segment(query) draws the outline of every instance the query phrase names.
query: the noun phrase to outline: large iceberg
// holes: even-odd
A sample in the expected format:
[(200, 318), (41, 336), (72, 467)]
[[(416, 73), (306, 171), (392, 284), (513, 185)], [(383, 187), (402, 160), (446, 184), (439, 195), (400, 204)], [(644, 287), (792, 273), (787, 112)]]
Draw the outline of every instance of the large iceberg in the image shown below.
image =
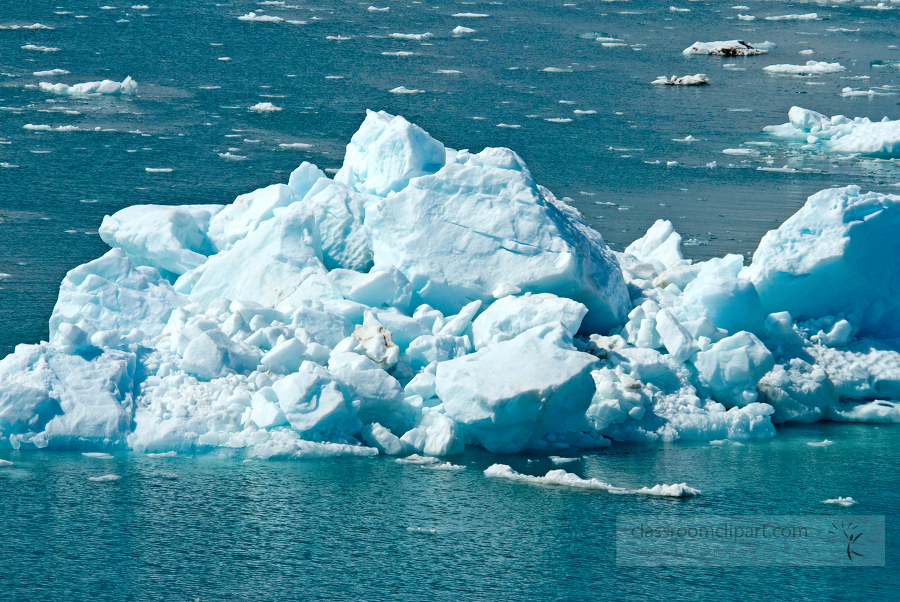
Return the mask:
[(822, 191), (761, 243), (749, 267), (738, 254), (696, 263), (682, 257), (680, 236), (669, 221), (660, 220), (622, 253), (613, 253), (579, 213), (536, 183), (522, 160), (510, 149), (489, 148), (477, 153), (450, 149), (401, 117), (369, 111), (334, 180), (306, 162), (287, 181), (241, 195), (231, 205), (131, 206), (105, 218), (99, 232), (111, 251), (67, 273), (50, 320), (50, 342), (18, 347), (0, 363), (0, 446), (46, 448), (126, 448), (153, 453), (231, 448), (251, 457), (401, 454), (452, 455), (473, 444), (497, 453), (601, 447), (620, 441), (743, 439), (773, 437), (776, 424), (792, 421), (900, 422), (900, 366), (897, 247), (892, 236), (900, 214), (900, 197), (860, 191), (855, 187)]

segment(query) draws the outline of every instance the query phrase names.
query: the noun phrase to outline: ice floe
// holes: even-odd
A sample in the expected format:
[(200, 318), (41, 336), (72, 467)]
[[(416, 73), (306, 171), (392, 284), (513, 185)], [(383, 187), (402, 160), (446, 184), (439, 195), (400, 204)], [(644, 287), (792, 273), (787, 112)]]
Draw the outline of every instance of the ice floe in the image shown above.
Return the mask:
[(270, 22), (275, 23), (284, 21), (284, 19), (280, 17), (262, 14), (258, 14), (255, 12), (250, 12), (242, 16), (237, 17), (239, 20), (253, 22)]
[(425, 90), (409, 89), (404, 86), (399, 86), (388, 91), (391, 93), (398, 94), (416, 94), (425, 93)]
[(785, 15), (769, 16), (765, 17), (765, 20), (772, 21), (787, 21), (791, 20), (798, 21), (804, 21), (817, 20), (818, 16), (817, 13), (809, 13), (805, 14), (789, 14)]
[(53, 69), (51, 70), (41, 71), (37, 71), (32, 74), (36, 77), (49, 77), (59, 75), (66, 75), (71, 73), (67, 70), (59, 69)]
[(129, 75), (121, 82), (107, 80), (74, 84), (70, 86), (61, 83), (53, 84), (46, 82), (40, 82), (40, 90), (57, 94), (75, 96), (100, 95), (137, 95), (138, 85)]
[(746, 56), (764, 54), (767, 50), (755, 47), (741, 40), (730, 40), (732, 41), (700, 42), (696, 42), (692, 45), (684, 50), (682, 54), (689, 55), (707, 55), (726, 56), (730, 57), (737, 56)]
[[(861, 192), (857, 187), (826, 190), (812, 196), (798, 213), (764, 237), (749, 266), (739, 254), (694, 263), (681, 255), (682, 239), (669, 221), (660, 220), (621, 253), (614, 253), (576, 210), (536, 183), (522, 159), (509, 149), (487, 148), (477, 153), (450, 149), (401, 117), (370, 111), (348, 146), (343, 165), (333, 177), (305, 162), (285, 182), (240, 195), (229, 205), (132, 206), (104, 219), (99, 235), (113, 250), (65, 275), (49, 326), (49, 342), (20, 346), (0, 362), (0, 447), (76, 449), (94, 453), (120, 448), (152, 453), (204, 451), (220, 447), (240, 449), (247, 458), (399, 455), (405, 463), (439, 464), (435, 457), (461, 453), (467, 444), (504, 454), (533, 448), (567, 457), (617, 441), (746, 440), (774, 437), (778, 423), (823, 421), (900, 422), (900, 352), (893, 337), (900, 337), (895, 234), (900, 220), (900, 196)], [(558, 471), (534, 478), (500, 466), (492, 475), (539, 483), (647, 495), (688, 496), (694, 491), (683, 484), (628, 490)], [(836, 127), (893, 124), (833, 119), (799, 109), (791, 111), (791, 131), (802, 128), (804, 140)]]
[(763, 70), (772, 73), (799, 74), (809, 74), (834, 73), (844, 71), (846, 68), (837, 62), (832, 63), (812, 61), (807, 61), (806, 65), (777, 64), (764, 67)]
[(704, 74), (698, 74), (694, 75), (688, 75), (680, 77), (674, 76), (674, 75), (667, 79), (666, 76), (660, 76), (655, 80), (651, 82), (652, 84), (669, 85), (676, 85), (689, 86), (704, 85), (709, 83), (708, 77)]
[(606, 483), (595, 478), (585, 479), (561, 469), (552, 470), (542, 477), (520, 474), (507, 465), (499, 464), (494, 464), (483, 472), (487, 477), (507, 479), (531, 484), (564, 487), (576, 489), (605, 491), (618, 494), (637, 494), (670, 497), (688, 497), (701, 495), (700, 491), (688, 486), (684, 483), (671, 485), (657, 485), (651, 488), (646, 487), (635, 490), (631, 490)]
[(276, 112), (284, 110), (270, 102), (261, 102), (252, 106), (247, 110), (260, 113)]
[(840, 497), (824, 500), (823, 503), (830, 504), (834, 504), (846, 507), (854, 505), (858, 502), (851, 497)]
[(111, 474), (99, 476), (93, 477), (89, 477), (89, 481), (102, 482), (108, 482), (120, 480), (122, 476)]
[(38, 45), (29, 44), (21, 47), (22, 49), (46, 52), (56, 52), (60, 50), (59, 48), (53, 47), (38, 46)]
[(434, 37), (434, 33), (426, 32), (427, 33), (417, 34), (391, 33), (389, 37), (397, 39), (408, 40), (417, 40), (419, 41), (432, 38)]
[(872, 121), (864, 117), (848, 118), (842, 115), (829, 117), (810, 110), (795, 106), (788, 113), (789, 123), (776, 126), (767, 126), (763, 130), (774, 136), (807, 142), (805, 147), (843, 153), (859, 153), (867, 155), (895, 157), (900, 156), (900, 120), (891, 121), (886, 116), (880, 121)]
[(457, 26), (451, 31), (455, 35), (461, 35), (470, 33), (474, 33), (477, 31), (474, 29), (462, 26)]

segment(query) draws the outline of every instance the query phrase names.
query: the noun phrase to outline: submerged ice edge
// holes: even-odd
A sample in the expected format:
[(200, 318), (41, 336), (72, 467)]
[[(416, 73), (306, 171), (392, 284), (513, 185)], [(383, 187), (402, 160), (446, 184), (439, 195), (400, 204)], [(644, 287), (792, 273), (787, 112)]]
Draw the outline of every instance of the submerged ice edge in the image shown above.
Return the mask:
[[(0, 362), (0, 446), (95, 449), (129, 448), (154, 453), (240, 448), (248, 457), (370, 455), (444, 456), (475, 444), (495, 453), (605, 447), (613, 441), (732, 440), (773, 437), (776, 423), (823, 420), (900, 422), (900, 368), (896, 249), (892, 240), (900, 214), (900, 196), (861, 193), (858, 187), (826, 190), (814, 195), (798, 213), (764, 237), (749, 267), (738, 254), (694, 264), (681, 256), (681, 236), (663, 219), (621, 253), (613, 253), (577, 212), (535, 182), (523, 160), (510, 149), (488, 148), (477, 154), (450, 149), (401, 117), (370, 111), (348, 146), (343, 167), (332, 179), (308, 162), (295, 169), (288, 181), (241, 195), (230, 205), (132, 206), (104, 219), (99, 235), (113, 250), (67, 273), (50, 321), (50, 342), (21, 346)], [(818, 118), (792, 110), (792, 127)]]

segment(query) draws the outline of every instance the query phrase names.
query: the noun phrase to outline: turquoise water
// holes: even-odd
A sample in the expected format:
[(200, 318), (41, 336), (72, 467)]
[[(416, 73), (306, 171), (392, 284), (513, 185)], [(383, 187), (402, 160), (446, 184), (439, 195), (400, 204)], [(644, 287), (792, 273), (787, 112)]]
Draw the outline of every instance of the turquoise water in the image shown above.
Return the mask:
[[(148, 10), (38, 0), (3, 5), (0, 25), (44, 23), (53, 30), (0, 29), (0, 164), (0, 236), (0, 308), (0, 356), (19, 343), (47, 339), (47, 322), (64, 272), (106, 251), (96, 233), (103, 216), (134, 203), (226, 203), (242, 192), (282, 180), (304, 159), (335, 170), (367, 107), (402, 114), (453, 148), (508, 146), (524, 157), (539, 182), (570, 200), (618, 251), (659, 218), (672, 219), (695, 259), (754, 250), (760, 237), (796, 211), (809, 194), (830, 186), (854, 184), (882, 192), (896, 192), (900, 177), (894, 161), (816, 156), (763, 135), (763, 126), (784, 123), (792, 104), (829, 114), (900, 118), (900, 71), (872, 63), (900, 58), (900, 11), (866, 11), (857, 3), (832, 7), (817, 3), (751, 2), (749, 11), (730, 10), (731, 3), (683, 2), (691, 13), (673, 13), (666, 2), (585, 2), (572, 7), (546, 2), (391, 4), (388, 13), (369, 13), (367, 3), (324, 1), (292, 9), (249, 2), (148, 2)], [(0, 468), (0, 600), (348, 600), (481, 600), (592, 599), (891, 600), (898, 590), (897, 426), (821, 424), (780, 428), (777, 439), (740, 446), (616, 444), (562, 468), (628, 488), (683, 481), (704, 492), (698, 499), (670, 500), (534, 486), (485, 478), (481, 471), (497, 461), (531, 476), (556, 468), (544, 455), (494, 456), (472, 449), (453, 461), (462, 471), (439, 471), (380, 458), (254, 463), (217, 455), (155, 459), (123, 451), (104, 461), (73, 453), (0, 451), (14, 465)], [(625, 514), (883, 514), (888, 518), (886, 569), (641, 569), (615, 566), (614, 517)], [(54, 97), (35, 88), (40, 81), (72, 83), (130, 76), (140, 84), (137, 98)], [(680, 51), (694, 42), (737, 38), (779, 45), (768, 56), (744, 58), (684, 57)], [(811, 78), (766, 76), (763, 65), (839, 60), (847, 72)], [(684, 89), (648, 85), (657, 75), (708, 74), (710, 86)], [(758, 158), (729, 157), (720, 151), (754, 141), (775, 142)], [(238, 21), (255, 9), (308, 25)], [(846, 86), (880, 89), (885, 95), (847, 99), (839, 93)], [(24, 124), (76, 125), (82, 132), (42, 132), (23, 129)], [(816, 21), (764, 21), (766, 15), (818, 12)], [(602, 47), (586, 33), (625, 39), (626, 47)], [(284, 110), (266, 115), (247, 111), (257, 102), (272, 102)], [(436, 34), (423, 42), (389, 38), (393, 32)], [(848, 509), (821, 503), (839, 495), (860, 500)], [(797, 173), (763, 172), (767, 153), (775, 166), (791, 165)], [(485, 19), (453, 18), (458, 11), (491, 14)], [(388, 91), (401, 85), (424, 93), (399, 96)], [(50, 78), (31, 75), (52, 68), (71, 72)], [(459, 24), (478, 30), (462, 37), (449, 34)], [(59, 48), (55, 53), (21, 49), (28, 44)], [(805, 443), (828, 438), (836, 444), (821, 449)], [(733, 19), (738, 11), (758, 16), (752, 23)], [(248, 158), (238, 162), (219, 158), (225, 151)], [(303, 150), (282, 148), (289, 143), (310, 144)], [(89, 481), (107, 473), (121, 480)], [(381, 53), (414, 52), (409, 58)]]
[[(110, 460), (87, 458), (78, 453), (1, 451), (0, 457), (15, 463), (0, 470), (0, 526), (4, 535), (0, 556), (0, 600), (560, 600), (629, 599), (818, 600), (893, 600), (900, 585), (897, 513), (897, 425), (818, 425), (781, 428), (777, 439), (738, 446), (683, 443), (652, 445), (618, 444), (562, 466), (567, 471), (628, 487), (685, 481), (704, 493), (698, 498), (662, 499), (530, 485), (486, 478), (481, 472), (494, 462), (507, 463), (521, 473), (541, 475), (557, 467), (544, 455), (499, 456), (471, 450), (450, 460), (466, 469), (449, 471), (399, 464), (389, 458), (243, 462), (241, 458), (208, 455), (153, 458), (130, 452), (114, 453)], [(886, 568), (720, 568), (690, 569), (617, 567), (614, 534), (618, 514), (682, 515), (687, 514), (871, 514), (887, 516)], [(838, 495), (859, 500), (849, 509), (821, 503)], [(119, 481), (93, 482), (89, 476), (120, 475)], [(836, 442), (827, 448), (806, 445), (825, 438)]]

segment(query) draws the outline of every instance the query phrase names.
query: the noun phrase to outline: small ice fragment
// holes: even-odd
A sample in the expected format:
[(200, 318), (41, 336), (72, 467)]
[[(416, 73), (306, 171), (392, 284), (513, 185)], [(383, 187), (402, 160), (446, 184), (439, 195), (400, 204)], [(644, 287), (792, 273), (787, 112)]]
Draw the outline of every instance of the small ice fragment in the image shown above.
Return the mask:
[(546, 121), (554, 123), (568, 123), (574, 121), (570, 118), (545, 118), (545, 122)]
[(153, 458), (161, 458), (176, 457), (178, 452), (172, 451), (156, 453), (148, 453), (146, 457)]
[(277, 106), (270, 102), (260, 102), (255, 105), (251, 106), (248, 110), (260, 113), (281, 111), (283, 109)]
[(725, 149), (721, 152), (726, 155), (747, 156), (756, 156), (760, 154), (759, 151), (752, 149)]
[(516, 129), (521, 127), (521, 125), (515, 124), (511, 124), (499, 123), (501, 124), (497, 124), (497, 127), (507, 128)]
[(674, 12), (683, 13), (691, 12), (691, 9), (675, 7), (676, 6), (670, 6), (670, 12)]
[(429, 39), (434, 37), (434, 33), (426, 32), (427, 33), (417, 34), (391, 33), (389, 37), (397, 39), (410, 40), (416, 40), (420, 41), (425, 39)]
[(230, 61), (233, 60), (229, 57), (220, 57), (216, 60), (223, 61)]
[(748, 21), (753, 21), (757, 18), (755, 16), (738, 14), (737, 17), (739, 20)]
[(279, 146), (280, 148), (293, 149), (305, 149), (312, 148), (313, 145), (305, 143), (301, 143), (280, 143)]
[(55, 52), (60, 50), (59, 48), (51, 47), (40, 46), (29, 44), (21, 47), (22, 49), (46, 52)]
[(400, 86), (393, 89), (389, 90), (390, 93), (399, 94), (414, 94), (425, 93), (425, 90), (409, 89), (404, 86)]
[(838, 497), (833, 499), (826, 499), (821, 503), (832, 504), (837, 504), (845, 507), (854, 505), (858, 502), (851, 497), (842, 497)]
[(383, 56), (387, 56), (406, 57), (413, 56), (417, 53), (406, 51), (398, 51), (396, 52), (383, 52), (381, 53)]
[(378, 8), (378, 7), (373, 6), (369, 6), (367, 10), (370, 12), (385, 12), (389, 11), (389, 7)]
[(552, 67), (548, 67), (541, 70), (544, 72), (551, 73), (571, 73), (572, 71), (571, 69), (567, 69)]
[(691, 135), (689, 135), (682, 139), (671, 139), (672, 141), (681, 142), (691, 142), (697, 140)]
[(667, 161), (666, 164), (669, 167), (677, 166), (679, 162), (675, 161)]
[(432, 464), (439, 462), (438, 458), (426, 456), (421, 456), (417, 454), (413, 454), (403, 458), (399, 458), (395, 460), (395, 462), (403, 464), (423, 465)]
[(257, 14), (256, 12), (250, 12), (242, 16), (238, 17), (237, 16), (238, 20), (246, 21), (261, 22), (281, 22), (285, 20), (280, 17), (261, 14)]
[(595, 110), (579, 110), (577, 109), (572, 112), (577, 115), (592, 115), (597, 113), (597, 111)]
[(792, 14), (775, 16), (771, 16), (765, 17), (765, 20), (772, 21), (794, 20), (805, 21), (812, 20), (816, 20), (818, 17), (817, 13), (809, 13), (807, 14)]
[(826, 439), (821, 442), (808, 442), (807, 444), (808, 446), (819, 447), (824, 447), (832, 445), (834, 442)]
[(248, 157), (234, 154), (230, 152), (223, 153), (218, 153), (218, 156), (221, 158), (232, 161), (243, 161), (248, 159)]
[(772, 73), (800, 74), (821, 73), (834, 73), (844, 71), (846, 68), (837, 62), (832, 63), (812, 61), (808, 61), (805, 65), (778, 64), (765, 67), (762, 70)]
[(437, 533), (436, 529), (431, 528), (417, 527), (407, 527), (407, 531), (412, 533), (425, 534), (435, 534)]
[(168, 173), (173, 171), (173, 168), (153, 168), (147, 167), (149, 168), (145, 168), (145, 171), (151, 173)]
[(13, 464), (13, 462), (7, 460), (1, 459), (0, 460), (0, 467), (8, 466), (12, 466)]
[(122, 478), (118, 475), (110, 474), (94, 477), (89, 477), (89, 480), (97, 482), (116, 481)]
[(810, 49), (805, 49), (807, 50), (803, 50), (799, 51), (799, 54), (804, 55), (811, 55), (815, 53), (814, 50)]
[(107, 453), (103, 452), (86, 452), (81, 454), (85, 457), (97, 459), (113, 459), (113, 456)]
[(33, 73), (34, 76), (39, 77), (51, 77), (57, 75), (66, 75), (71, 73), (67, 70), (61, 69), (53, 69), (51, 70), (41, 71), (37, 71)]
[(682, 483), (669, 485), (663, 484), (658, 484), (651, 488), (643, 487), (636, 492), (639, 494), (666, 497), (691, 497), (701, 495), (701, 491)]
[(486, 18), (491, 15), (479, 13), (457, 13), (450, 16), (457, 18)]
[(23, 126), (23, 129), (35, 131), (48, 131), (52, 129), (51, 126), (44, 124), (35, 125), (33, 124), (27, 124)]
[(571, 458), (556, 456), (549, 456), (549, 458), (553, 464), (559, 465), (560, 464), (565, 464), (579, 461), (581, 458)]
[(462, 470), (467, 467), (460, 465), (455, 465), (449, 462), (445, 462), (445, 463), (433, 465), (429, 465), (429, 468), (436, 470)]
[(471, 33), (475, 33), (477, 30), (469, 28), (462, 26), (457, 26), (451, 31), (455, 35), (459, 35)]
[(688, 75), (681, 77), (673, 76), (668, 79), (664, 76), (660, 76), (655, 80), (650, 83), (660, 85), (682, 85), (687, 86), (704, 85), (709, 83), (708, 77), (704, 74), (696, 74), (694, 75)]
[(438, 70), (433, 73), (437, 74), (460, 74), (461, 72), (457, 70)]

